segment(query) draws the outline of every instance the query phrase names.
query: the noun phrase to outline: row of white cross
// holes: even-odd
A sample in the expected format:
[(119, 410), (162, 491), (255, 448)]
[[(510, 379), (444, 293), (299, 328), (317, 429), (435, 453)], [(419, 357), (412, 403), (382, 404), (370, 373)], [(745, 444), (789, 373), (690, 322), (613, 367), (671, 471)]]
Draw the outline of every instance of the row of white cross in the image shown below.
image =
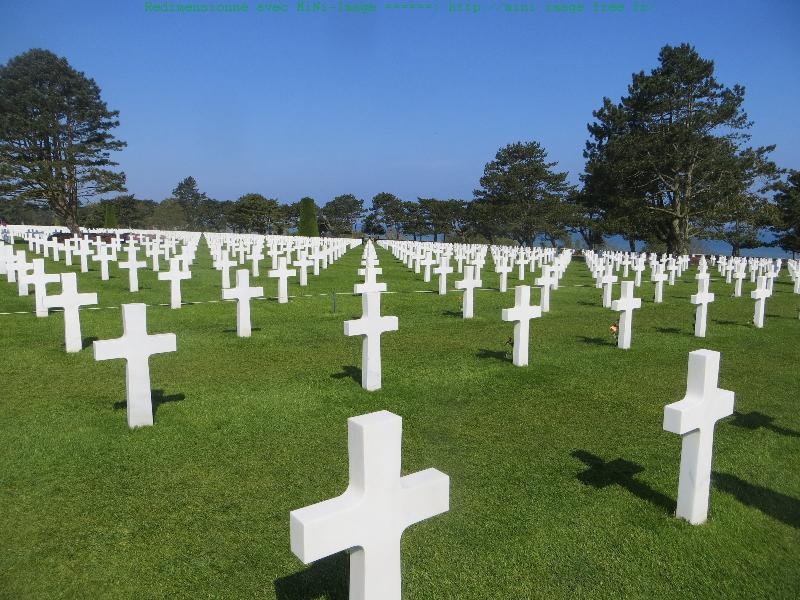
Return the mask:
[[(449, 510), (450, 478), (435, 468), (401, 477), (402, 419), (385, 410), (348, 419), (349, 484), (342, 496), (290, 512), (290, 548), (305, 564), (347, 549), (350, 553), (350, 598), (357, 600), (399, 600), (401, 596), (401, 568), (400, 541), (403, 531), (413, 524)], [(663, 429), (683, 436), (676, 515), (696, 525), (707, 519), (715, 422), (733, 413), (734, 393), (718, 387), (720, 354), (709, 350), (690, 352), (686, 393), (682, 400), (664, 407)], [(121, 338), (93, 342), (96, 360), (125, 359), (129, 424), (133, 426), (152, 424), (152, 404), (150, 394), (149, 356), (177, 350), (176, 334), (147, 334), (145, 304), (123, 304), (123, 334)], [(362, 295), (363, 318), (345, 323), (345, 335), (363, 336), (364, 388), (380, 387), (380, 334), (397, 329), (397, 318), (380, 316), (380, 295), (387, 287), (375, 279), (381, 271), (372, 245), (366, 245), (362, 259), (364, 282), (356, 285), (355, 292)], [(527, 360), (528, 321), (541, 315), (544, 306), (530, 306), (530, 287), (522, 285), (515, 288), (515, 307), (503, 310), (502, 319), (515, 322), (515, 365)], [(70, 308), (70, 315), (77, 314), (77, 306), (97, 300), (95, 294), (77, 294), (76, 273), (62, 273), (62, 295), (47, 297), (56, 305)], [(222, 292), (249, 309), (249, 299), (264, 292), (249, 286), (249, 270), (237, 271), (237, 287)], [(635, 307), (634, 281), (623, 281), (621, 299), (612, 301), (611, 307), (626, 314)], [(473, 289), (475, 265), (465, 265), (465, 279)], [(707, 293), (708, 277), (699, 277), (699, 294)], [(42, 266), (34, 268), (35, 277), (42, 279)]]

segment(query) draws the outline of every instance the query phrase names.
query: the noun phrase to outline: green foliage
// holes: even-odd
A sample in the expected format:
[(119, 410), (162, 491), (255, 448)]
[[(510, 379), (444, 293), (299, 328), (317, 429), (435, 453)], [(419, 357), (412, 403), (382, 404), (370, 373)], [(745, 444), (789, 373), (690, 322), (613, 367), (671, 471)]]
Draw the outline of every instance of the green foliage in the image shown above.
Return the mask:
[(466, 215), (466, 206), (464, 201), (458, 200), (439, 200), (432, 198), (420, 198), (418, 201), (422, 217), (436, 242), (438, 234), (442, 233), (442, 241), (455, 233), (461, 235), (464, 231)]
[(567, 182), (567, 173), (553, 171), (558, 162), (546, 162), (547, 154), (541, 144), (535, 142), (515, 143), (499, 149), (494, 160), (486, 165), (483, 176), (480, 180), (481, 188), (475, 191), (476, 201), (483, 204), (483, 213), (495, 222), (495, 228), (507, 233), (521, 244), (533, 245), (537, 237), (544, 236), (553, 243), (564, 237), (568, 229), (575, 221), (575, 215), (569, 199), (574, 190)]
[(83, 200), (114, 191), (124, 191), (125, 175), (106, 168), (117, 164), (110, 159), (110, 152), (122, 149), (126, 144), (114, 138), (110, 131), (119, 125), (117, 111), (110, 111), (100, 97), (100, 89), (96, 83), (71, 67), (67, 61), (46, 50), (33, 49), (13, 58), (4, 66), (0, 67), (0, 195), (48, 205), (72, 231), (78, 231), (78, 208)]
[(104, 207), (104, 217), (103, 228), (114, 229), (118, 227), (118, 221), (116, 209), (113, 202), (107, 201), (102, 203)]
[(236, 232), (253, 232), (263, 234), (271, 234), (276, 233), (276, 229), (281, 226), (283, 214), (276, 199), (266, 199), (263, 195), (255, 193), (249, 193), (242, 196), (230, 206), (227, 215), (227, 222)]
[(412, 236), (415, 241), (419, 236), (423, 236), (431, 233), (431, 229), (430, 225), (426, 220), (422, 207), (418, 202), (404, 201), (402, 205), (403, 212), (399, 223), (404, 233)]
[(52, 210), (47, 206), (43, 206), (39, 203), (26, 201), (21, 198), (12, 198), (8, 199), (0, 199), (0, 220), (13, 224), (44, 225), (52, 225), (56, 224), (56, 216)]
[(393, 230), (395, 240), (398, 236), (404, 216), (404, 208), (402, 200), (393, 194), (386, 192), (380, 192), (373, 197), (372, 202), (372, 210), (378, 222), (385, 227), (387, 231)]
[[(659, 66), (648, 74), (634, 74), (626, 96), (617, 105), (604, 97), (602, 108), (592, 113), (597, 121), (589, 125), (590, 137), (584, 155), (587, 159), (583, 194), (578, 197), (583, 207), (583, 217), (593, 219), (603, 233), (623, 233), (630, 241), (654, 237), (664, 242), (670, 252), (685, 253), (692, 237), (713, 235), (738, 216), (761, 214), (756, 206), (742, 209), (742, 203), (758, 203), (757, 186), (764, 192), (777, 177), (777, 168), (767, 157), (775, 146), (752, 148), (744, 146), (750, 137), (746, 132), (752, 124), (743, 110), (744, 90), (742, 86), (725, 87), (715, 79), (713, 62), (702, 58), (693, 47), (684, 44), (678, 47), (664, 46), (659, 55)], [(743, 222), (757, 222), (749, 217)]]
[(777, 224), (772, 228), (778, 235), (775, 244), (794, 254), (800, 252), (800, 171), (791, 170), (785, 182), (780, 182), (776, 187), (778, 192), (775, 196), (776, 207), (778, 213)]
[(375, 212), (370, 212), (365, 219), (362, 226), (362, 231), (365, 235), (372, 236), (380, 236), (386, 234), (386, 229), (380, 222), (378, 217)]
[(150, 229), (171, 230), (186, 230), (188, 226), (186, 215), (184, 210), (180, 203), (172, 199), (166, 199), (156, 205), (151, 215), (148, 216), (145, 221), (146, 228)]
[(191, 176), (189, 176), (179, 182), (177, 186), (173, 189), (171, 198), (181, 206), (187, 222), (187, 228), (190, 230), (199, 230), (203, 229), (201, 214), (201, 207), (209, 200), (207, 195), (199, 190), (196, 180)]
[(322, 209), (322, 213), (326, 217), (328, 225), (332, 234), (339, 236), (350, 236), (355, 232), (357, 223), (362, 217), (364, 213), (363, 200), (357, 198), (352, 194), (346, 194), (337, 196), (326, 204)]
[(299, 202), (299, 212), (298, 235), (310, 237), (319, 237), (319, 229), (317, 217), (317, 208), (314, 199), (309, 197), (304, 197)]

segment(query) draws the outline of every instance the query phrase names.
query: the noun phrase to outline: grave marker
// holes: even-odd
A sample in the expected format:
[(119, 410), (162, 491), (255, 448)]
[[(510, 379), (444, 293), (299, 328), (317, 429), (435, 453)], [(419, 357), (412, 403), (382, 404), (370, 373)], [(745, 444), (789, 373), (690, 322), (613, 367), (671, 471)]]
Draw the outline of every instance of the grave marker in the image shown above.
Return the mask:
[(702, 524), (707, 518), (712, 459), (714, 428), (717, 421), (733, 413), (735, 393), (717, 388), (720, 360), (720, 353), (708, 350), (698, 350), (690, 353), (689, 358), (686, 395), (682, 401), (665, 406), (663, 430), (682, 435), (682, 447), (676, 516), (695, 524)]
[(292, 552), (306, 564), (344, 550), (350, 551), (349, 600), (401, 600), (401, 565), (400, 542), (403, 531), (412, 524), (449, 511), (449, 477), (434, 468), (401, 477), (402, 418), (386, 410), (348, 419), (349, 486), (342, 496), (290, 512), (290, 543)]

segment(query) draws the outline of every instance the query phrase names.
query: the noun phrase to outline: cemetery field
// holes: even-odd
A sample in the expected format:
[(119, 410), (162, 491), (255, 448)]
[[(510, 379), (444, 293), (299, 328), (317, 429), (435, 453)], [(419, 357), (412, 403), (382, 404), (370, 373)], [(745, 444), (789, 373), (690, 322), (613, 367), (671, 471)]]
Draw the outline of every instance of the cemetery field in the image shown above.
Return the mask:
[[(765, 328), (753, 328), (752, 282), (739, 299), (713, 268), (707, 338), (693, 337), (695, 267), (674, 286), (664, 286), (664, 304), (655, 305), (649, 280), (636, 290), (644, 305), (634, 313), (632, 349), (618, 350), (609, 330), (618, 314), (602, 307), (601, 294), (583, 261), (574, 258), (558, 289), (551, 292), (551, 312), (531, 322), (530, 365), (519, 369), (511, 364), (512, 324), (500, 320), (501, 309), (514, 305), (515, 270), (503, 294), (489, 262), (482, 275), (484, 289), (475, 293), (475, 319), (461, 319), (461, 296), (449, 276), (447, 296), (438, 296), (436, 276), (428, 284), (380, 247), (377, 252), (390, 293), (382, 296), (382, 313), (399, 317), (399, 331), (382, 335), (383, 389), (369, 393), (360, 388), (361, 340), (343, 335), (343, 321), (361, 316), (361, 299), (352, 295), (363, 247), (356, 247), (301, 289), (291, 278), (288, 305), (271, 298), (251, 302), (253, 335), (237, 338), (235, 303), (220, 301), (220, 278), (202, 241), (179, 310), (169, 309), (169, 285), (147, 268), (139, 272), (141, 292), (127, 292), (127, 272), (111, 265), (111, 281), (101, 282), (97, 265), (78, 278), (80, 292), (98, 292), (100, 310), (81, 310), (84, 351), (65, 354), (62, 314), (35, 318), (32, 297), (17, 297), (17, 286), (0, 279), (0, 313), (0, 350), (0, 598), (272, 598), (298, 600), (347, 598), (348, 562), (343, 553), (305, 567), (289, 550), (289, 511), (342, 494), (348, 483), (347, 418), (385, 409), (403, 417), (403, 475), (434, 467), (450, 476), (450, 511), (408, 528), (402, 542), (404, 599), (618, 598), (795, 598), (800, 588), (800, 302), (784, 269), (768, 302)], [(736, 414), (717, 423), (709, 518), (701, 527), (674, 518), (681, 439), (662, 430), (663, 408), (685, 395), (688, 352), (702, 348), (722, 352), (719, 388), (735, 391)], [(121, 303), (147, 302), (149, 333), (176, 333), (178, 351), (150, 358), (155, 426), (129, 430), (125, 418), (125, 361), (94, 361), (90, 342), (122, 334)], [(254, 282), (273, 298), (278, 288), (265, 259)], [(48, 272), (80, 269), (46, 260)]]

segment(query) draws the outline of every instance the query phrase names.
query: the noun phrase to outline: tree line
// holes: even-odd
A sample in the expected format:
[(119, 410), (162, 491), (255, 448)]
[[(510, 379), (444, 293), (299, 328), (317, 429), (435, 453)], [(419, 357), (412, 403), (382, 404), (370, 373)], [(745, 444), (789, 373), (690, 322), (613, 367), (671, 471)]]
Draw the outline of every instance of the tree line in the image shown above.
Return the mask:
[(111, 133), (119, 125), (118, 112), (108, 109), (95, 82), (48, 50), (34, 49), (13, 58), (0, 69), (0, 216), (8, 221), (92, 227), (120, 227), (342, 236), (363, 235), (470, 242), (571, 245), (578, 239), (590, 249), (603, 245), (610, 236), (622, 236), (633, 251), (643, 243), (648, 250), (687, 253), (693, 239), (724, 240), (737, 255), (742, 249), (763, 246), (765, 232), (772, 231), (777, 246), (800, 253), (800, 173), (777, 166), (770, 158), (775, 146), (749, 146), (752, 123), (743, 109), (745, 90), (741, 85), (725, 86), (716, 79), (713, 61), (701, 57), (690, 44), (661, 48), (656, 69), (634, 73), (625, 95), (615, 102), (606, 96), (592, 115), (584, 150), (585, 166), (578, 185), (569, 184), (569, 176), (537, 141), (514, 142), (500, 149), (485, 168), (471, 199), (418, 198), (411, 202), (386, 191), (375, 195), (368, 206), (354, 194), (341, 194), (319, 206), (312, 197), (286, 204), (258, 193), (248, 193), (233, 201), (218, 201), (201, 192), (193, 176), (180, 180), (169, 198), (156, 202), (126, 193), (124, 176), (110, 155), (126, 146)]

